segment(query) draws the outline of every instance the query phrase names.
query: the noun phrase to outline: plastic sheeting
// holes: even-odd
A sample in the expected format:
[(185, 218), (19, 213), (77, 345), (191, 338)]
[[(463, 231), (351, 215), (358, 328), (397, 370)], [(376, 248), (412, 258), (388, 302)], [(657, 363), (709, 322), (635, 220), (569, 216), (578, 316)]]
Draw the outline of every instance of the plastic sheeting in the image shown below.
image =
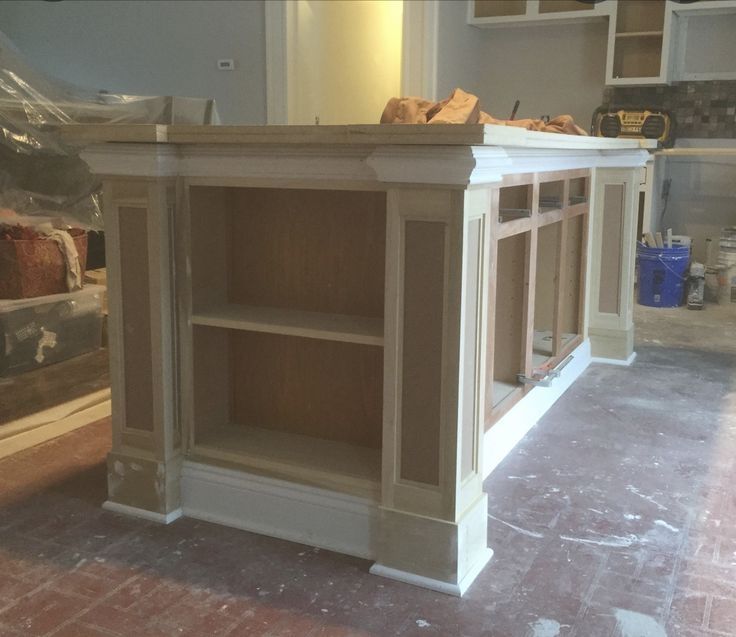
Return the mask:
[(25, 216), (61, 219), (63, 223), (92, 230), (102, 230), (103, 224), (99, 183), (79, 156), (79, 149), (61, 140), (57, 132), (60, 125), (80, 123), (91, 124), (202, 124), (219, 123), (214, 101), (208, 99), (136, 96), (89, 91), (49, 77), (31, 67), (8, 38), (0, 32), (0, 209), (5, 208)]

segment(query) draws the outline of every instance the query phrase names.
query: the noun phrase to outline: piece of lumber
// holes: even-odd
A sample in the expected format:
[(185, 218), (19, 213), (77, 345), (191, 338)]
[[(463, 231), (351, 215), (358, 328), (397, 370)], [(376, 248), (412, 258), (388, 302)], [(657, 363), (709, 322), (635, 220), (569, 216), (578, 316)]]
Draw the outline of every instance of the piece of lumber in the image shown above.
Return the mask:
[(644, 241), (647, 246), (648, 247), (653, 248), (657, 247), (657, 245), (654, 237), (650, 232), (646, 232), (644, 235)]
[(660, 232), (656, 232), (656, 247), (660, 248), (664, 248), (664, 243), (662, 233)]

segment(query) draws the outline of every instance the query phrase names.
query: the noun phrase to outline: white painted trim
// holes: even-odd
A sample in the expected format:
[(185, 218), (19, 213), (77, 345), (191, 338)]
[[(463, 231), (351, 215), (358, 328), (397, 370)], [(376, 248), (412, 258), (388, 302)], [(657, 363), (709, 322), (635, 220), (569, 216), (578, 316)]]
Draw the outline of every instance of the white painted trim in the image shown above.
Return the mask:
[(80, 157), (87, 163), (92, 171), (97, 175), (174, 177), (178, 175), (178, 158), (179, 148), (174, 145), (167, 145), (160, 143), (113, 143), (111, 144), (97, 144), (87, 147), (80, 153)]
[(462, 597), (493, 556), (493, 549), (486, 548), (472, 567), (458, 584), (443, 581), (388, 567), (378, 563), (373, 564), (369, 570), (371, 574), (399, 581), (419, 587), (458, 597)]
[(288, 90), (287, 57), (288, 51), (287, 26), (287, 6), (285, 0), (270, 0), (265, 2), (266, 75), (266, 123), (270, 125), (288, 123)]
[(21, 419), (12, 422), (2, 426), (3, 437), (0, 441), (0, 459), (48, 441), (87, 425), (111, 416), (110, 389), (100, 391)]
[(364, 558), (374, 558), (374, 542), (378, 521), (378, 504), (368, 499), (310, 486), (185, 460), (181, 477), (182, 506), (185, 516), (222, 524), (232, 527)]
[(150, 511), (143, 509), (114, 502), (107, 500), (102, 504), (102, 508), (108, 511), (128, 516), (135, 517), (167, 525), (175, 521), (183, 516), (182, 508), (179, 508), (166, 514)]
[(403, 7), (401, 90), (401, 96), (417, 96), (432, 100), (437, 100), (438, 25), (439, 21), (439, 0), (425, 0), (421, 2), (404, 0)]
[(637, 352), (633, 352), (626, 360), (615, 359), (600, 357), (592, 357), (591, 360), (592, 363), (598, 363), (612, 365), (624, 366), (628, 366), (632, 365), (635, 360), (637, 356)]
[(535, 387), (485, 433), (483, 443), (483, 475), (484, 479), (493, 471), (572, 384), (587, 368), (591, 361), (590, 341), (586, 340), (572, 352), (573, 359), (562, 371), (559, 377), (553, 381), (550, 387)]

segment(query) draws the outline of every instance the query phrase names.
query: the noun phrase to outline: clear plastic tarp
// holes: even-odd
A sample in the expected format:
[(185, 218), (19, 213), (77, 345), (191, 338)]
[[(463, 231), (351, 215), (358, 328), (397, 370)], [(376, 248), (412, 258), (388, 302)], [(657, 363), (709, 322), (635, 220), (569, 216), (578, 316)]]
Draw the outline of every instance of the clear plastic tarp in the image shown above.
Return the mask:
[(219, 120), (214, 101), (209, 99), (162, 96), (135, 96), (92, 91), (81, 88), (47, 76), (30, 66), (9, 39), (0, 31), (0, 210), (0, 221), (11, 222), (16, 213), (28, 219), (38, 217), (62, 219), (64, 223), (91, 230), (102, 230), (103, 224), (99, 183), (79, 156), (79, 149), (61, 140), (57, 132), (60, 125), (81, 123), (92, 124), (218, 124)]

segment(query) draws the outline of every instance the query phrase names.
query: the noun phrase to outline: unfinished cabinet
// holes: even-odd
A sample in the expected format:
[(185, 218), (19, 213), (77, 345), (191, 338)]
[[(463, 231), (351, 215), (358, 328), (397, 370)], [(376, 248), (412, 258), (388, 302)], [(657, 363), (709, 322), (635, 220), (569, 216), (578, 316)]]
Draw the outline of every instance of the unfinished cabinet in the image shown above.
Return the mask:
[(607, 15), (609, 1), (602, 4), (587, 2), (579, 0), (468, 0), (468, 23), (475, 26), (486, 27), (539, 24), (548, 24), (553, 21), (575, 21), (597, 19)]
[[(461, 596), (492, 557), (487, 542), (487, 499), (482, 480), (585, 367), (596, 350), (587, 337), (595, 328), (621, 359), (630, 356), (630, 282), (611, 270), (615, 262), (628, 274), (634, 253), (623, 249), (636, 224), (621, 225), (620, 243), (601, 243), (599, 237), (633, 213), (633, 200), (621, 194), (647, 157), (646, 142), (546, 134), (500, 126), (377, 126), (293, 127), (82, 127), (74, 140), (101, 142), (85, 150), (83, 157), (104, 180), (113, 370), (113, 448), (108, 458), (108, 509), (166, 523), (184, 515), (372, 559), (371, 573)], [(602, 245), (597, 263), (609, 278), (591, 294), (587, 280), (590, 234)], [(585, 317), (615, 290), (616, 305), (599, 312), (600, 326)], [(600, 211), (591, 208), (591, 186), (601, 173), (607, 178), (605, 193), (594, 192)]]
[(571, 351), (582, 342), (583, 329), (582, 312), (585, 283), (585, 255), (587, 248), (587, 217), (589, 210), (590, 173), (586, 170), (509, 176), (495, 192), (494, 201), (498, 202), (498, 215), (493, 215), (492, 236), (495, 240), (494, 262), (495, 276), (492, 286), (491, 322), (493, 326), (493, 338), (489, 343), (489, 380), (486, 426), (490, 427), (533, 387), (550, 384)]

